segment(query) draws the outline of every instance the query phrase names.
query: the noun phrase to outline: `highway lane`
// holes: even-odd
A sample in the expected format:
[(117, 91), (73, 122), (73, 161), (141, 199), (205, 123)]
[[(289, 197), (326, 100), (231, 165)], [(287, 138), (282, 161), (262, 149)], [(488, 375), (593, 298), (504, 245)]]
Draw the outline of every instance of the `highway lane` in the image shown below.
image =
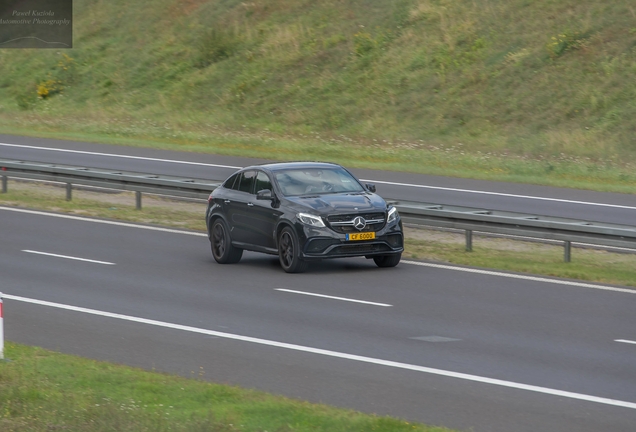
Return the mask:
[[(408, 173), (353, 169), (354, 173), (362, 179), (375, 182), (381, 195), (393, 199), (428, 202), (449, 205), (458, 205), (495, 210), (523, 212), (548, 216), (575, 218), (591, 221), (634, 225), (636, 218), (636, 195), (608, 193), (529, 185), (485, 181)], [(127, 147), (100, 144), (0, 135), (0, 158), (18, 159), (110, 169), (219, 180), (225, 178), (239, 167), (251, 164), (267, 162), (267, 160)]]
[[(485, 382), (492, 379), (632, 403), (636, 407), (636, 346), (614, 341), (636, 339), (635, 291), (613, 291), (404, 264), (395, 269), (379, 269), (363, 258), (313, 264), (305, 275), (285, 275), (273, 257), (249, 253), (238, 265), (221, 266), (212, 262), (206, 236), (169, 230), (157, 230), (0, 209), (2, 290), (7, 294), (221, 332), (206, 335), (63, 310), (6, 299), (5, 324), (8, 339), (92, 357), (187, 375), (198, 374), (202, 367), (206, 378), (352, 408), (469, 430), (572, 430), (634, 430), (636, 410)], [(482, 377), (487, 381), (471, 380), (271, 345), (228, 339), (226, 333), (355, 356)], [(369, 302), (362, 303), (305, 295), (277, 288)]]

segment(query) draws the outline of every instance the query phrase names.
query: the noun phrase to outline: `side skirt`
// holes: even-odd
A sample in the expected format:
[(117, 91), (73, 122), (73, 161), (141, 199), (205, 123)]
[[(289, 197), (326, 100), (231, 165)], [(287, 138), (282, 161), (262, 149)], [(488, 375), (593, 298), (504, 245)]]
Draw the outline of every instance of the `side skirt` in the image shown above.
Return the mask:
[(276, 249), (259, 246), (251, 244), (244, 243), (232, 241), (232, 245), (238, 248), (246, 250), (251, 251), (270, 254), (274, 255), (278, 255), (278, 250)]

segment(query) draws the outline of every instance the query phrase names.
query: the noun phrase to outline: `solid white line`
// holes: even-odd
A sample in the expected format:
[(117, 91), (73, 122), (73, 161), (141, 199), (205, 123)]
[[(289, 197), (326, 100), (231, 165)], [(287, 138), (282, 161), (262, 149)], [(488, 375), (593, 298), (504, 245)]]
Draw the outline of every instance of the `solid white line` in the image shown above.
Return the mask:
[(115, 263), (108, 262), (88, 259), (77, 257), (68, 256), (56, 254), (37, 251), (29, 250), (22, 250), (22, 252), (41, 255), (59, 258), (74, 260), (86, 262), (93, 263), (108, 265), (115, 265)]
[(4, 207), (0, 206), (0, 210), (12, 211), (14, 212), (38, 215), (74, 220), (111, 225), (156, 231), (181, 234), (203, 237), (207, 237), (207, 234), (199, 232), (194, 232), (182, 230), (158, 227), (129, 223), (105, 220), (95, 219), (77, 216), (53, 213), (9, 207)]
[[(547, 201), (596, 206), (636, 210), (636, 207), (632, 206), (617, 205), (552, 198), (511, 194), (494, 192), (443, 187), (424, 185), (366, 179), (361, 179), (361, 181), (382, 184), (440, 190), (454, 192), (470, 193), (477, 194), (498, 196)], [(239, 169), (243, 167), (225, 165), (204, 163), (165, 159), (135, 156), (105, 153), (53, 148), (25, 145), (21, 145), (5, 143), (0, 143), (0, 146), (4, 146), (26, 148), (40, 150), (61, 152), (92, 155), (141, 160), (190, 165), (204, 166), (233, 169)]]
[(392, 307), (392, 305), (388, 304), (366, 301), (353, 299), (333, 296), (326, 295), (306, 292), (299, 291), (279, 288), (274, 290), (279, 291), (286, 292), (318, 297), (338, 300), (359, 303), (377, 306), (388, 307)]
[(472, 268), (458, 267), (450, 265), (437, 264), (402, 260), (401, 263), (425, 267), (437, 268), (441, 269), (464, 272), (516, 279), (570, 286), (588, 288), (609, 291), (619, 292), (632, 294), (636, 294), (636, 288), (632, 289), (615, 287), (572, 281), (553, 279), (549, 278), (507, 273), (502, 272), (478, 269)]
[[(569, 281), (524, 275), (515, 274), (471, 268), (459, 267), (448, 265), (402, 260), (400, 263), (405, 264), (427, 267), (438, 268), (447, 270), (464, 272), (532, 281), (546, 283), (571, 286), (633, 294), (636, 294), (636, 289), (631, 289), (615, 287), (593, 284), (582, 282)], [(9, 207), (4, 207), (0, 206), (0, 210), (3, 210), (38, 215), (90, 222), (134, 228), (179, 234), (189, 235), (203, 237), (208, 237), (205, 233), (180, 230), (127, 223), (60, 214)]]
[(190, 165), (235, 169), (239, 169), (243, 167), (224, 165), (204, 163), (194, 162), (175, 160), (156, 158), (127, 155), (105, 153), (85, 151), (65, 149), (42, 147), (37, 146), (21, 145), (5, 143), (0, 143), (0, 146), (4, 146), (26, 148), (40, 150), (59, 152), (92, 155), (119, 158), (141, 160), (161, 162), (170, 163)]
[(222, 332), (136, 317), (34, 299), (5, 294), (2, 296), (6, 299), (95, 315), (167, 328), (257, 344), (326, 356), (412, 371), (482, 383), (562, 397), (631, 409), (636, 409), (636, 403), (571, 392), (502, 380), (451, 371), (357, 355), (263, 339)]
[(626, 340), (622, 339), (618, 339), (614, 341), (617, 342), (631, 344), (636, 344), (636, 341)]
[(632, 206), (619, 205), (600, 203), (581, 201), (544, 197), (521, 195), (486, 191), (472, 190), (424, 185), (403, 183), (395, 182), (359, 179), (363, 182), (372, 182), (382, 184), (429, 189), (441, 190), (445, 191), (458, 192), (498, 196), (546, 201), (585, 205), (605, 207), (625, 209), (636, 210), (636, 207)]

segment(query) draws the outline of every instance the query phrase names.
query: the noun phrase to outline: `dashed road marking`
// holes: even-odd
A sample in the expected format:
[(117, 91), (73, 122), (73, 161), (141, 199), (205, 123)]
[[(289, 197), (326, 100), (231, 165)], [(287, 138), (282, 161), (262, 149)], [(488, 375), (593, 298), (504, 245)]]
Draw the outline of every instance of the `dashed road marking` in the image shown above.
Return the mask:
[(276, 291), (292, 293), (318, 297), (337, 300), (364, 304), (377, 306), (388, 307), (392, 307), (391, 304), (380, 303), (368, 301), (333, 296), (314, 293), (293, 290), (287, 289), (277, 288)]
[(44, 252), (39, 251), (27, 250), (22, 250), (22, 252), (33, 254), (42, 255), (51, 257), (60, 258), (79, 261), (99, 264), (108, 265), (115, 265), (115, 263), (108, 262), (89, 259), (77, 257), (63, 255)]

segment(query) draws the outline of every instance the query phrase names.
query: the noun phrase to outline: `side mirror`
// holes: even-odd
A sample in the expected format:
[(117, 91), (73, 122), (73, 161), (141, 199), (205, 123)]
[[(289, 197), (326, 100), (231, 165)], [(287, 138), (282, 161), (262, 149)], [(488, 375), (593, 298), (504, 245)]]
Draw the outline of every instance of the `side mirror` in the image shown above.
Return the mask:
[(367, 190), (373, 193), (377, 192), (376, 191), (376, 187), (375, 184), (367, 183), (366, 182), (365, 186)]
[(266, 200), (273, 201), (274, 199), (273, 195), (271, 190), (267, 189), (265, 189), (257, 192), (256, 197), (257, 200)]

